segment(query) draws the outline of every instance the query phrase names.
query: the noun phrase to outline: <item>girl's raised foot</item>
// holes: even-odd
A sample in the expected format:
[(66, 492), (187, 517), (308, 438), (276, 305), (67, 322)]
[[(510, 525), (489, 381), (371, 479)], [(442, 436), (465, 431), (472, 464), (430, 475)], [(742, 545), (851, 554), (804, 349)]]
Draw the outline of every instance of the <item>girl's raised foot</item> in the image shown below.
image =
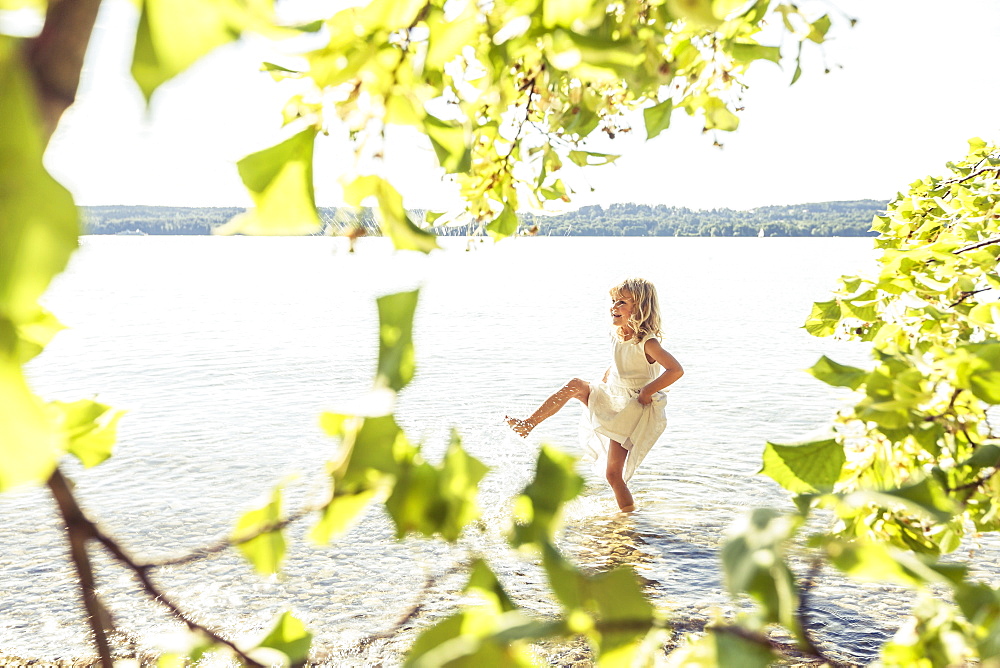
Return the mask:
[(508, 416), (505, 416), (505, 420), (510, 428), (517, 434), (523, 438), (526, 438), (531, 432), (535, 425), (528, 421)]
[(636, 506), (634, 504), (630, 504), (625, 506), (620, 507), (620, 512), (632, 512), (636, 510)]

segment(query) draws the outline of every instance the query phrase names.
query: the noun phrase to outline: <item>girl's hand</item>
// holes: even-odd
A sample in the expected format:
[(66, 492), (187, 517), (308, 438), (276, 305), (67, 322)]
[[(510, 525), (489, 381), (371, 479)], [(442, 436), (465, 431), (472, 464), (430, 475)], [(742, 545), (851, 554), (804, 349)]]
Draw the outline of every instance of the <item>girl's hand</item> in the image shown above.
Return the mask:
[(652, 395), (655, 393), (647, 388), (645, 386), (640, 392), (637, 397), (638, 402), (642, 405), (649, 405), (652, 401)]

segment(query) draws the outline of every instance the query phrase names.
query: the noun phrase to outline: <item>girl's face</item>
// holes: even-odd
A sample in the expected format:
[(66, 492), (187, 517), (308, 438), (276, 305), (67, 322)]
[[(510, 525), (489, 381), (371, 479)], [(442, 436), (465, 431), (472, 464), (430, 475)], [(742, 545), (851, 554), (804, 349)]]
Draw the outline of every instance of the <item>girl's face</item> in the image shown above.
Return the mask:
[(610, 311), (613, 325), (626, 328), (634, 307), (634, 300), (629, 290), (621, 290), (616, 298), (612, 296), (612, 305)]

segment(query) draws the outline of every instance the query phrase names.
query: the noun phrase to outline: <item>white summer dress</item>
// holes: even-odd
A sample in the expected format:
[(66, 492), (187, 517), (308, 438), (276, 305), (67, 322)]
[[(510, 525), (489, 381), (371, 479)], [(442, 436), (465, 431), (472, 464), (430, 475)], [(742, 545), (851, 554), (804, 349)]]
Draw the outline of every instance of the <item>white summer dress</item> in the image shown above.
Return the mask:
[(628, 452), (623, 471), (623, 480), (627, 482), (665, 429), (667, 423), (665, 409), (668, 399), (664, 391), (655, 392), (649, 405), (641, 405), (636, 398), (642, 388), (662, 372), (661, 365), (647, 362), (643, 344), (635, 340), (622, 341), (612, 333), (612, 364), (606, 382), (590, 382), (590, 394), (581, 422), (581, 439), (585, 457), (593, 461), (595, 473), (604, 476), (610, 441), (620, 442)]

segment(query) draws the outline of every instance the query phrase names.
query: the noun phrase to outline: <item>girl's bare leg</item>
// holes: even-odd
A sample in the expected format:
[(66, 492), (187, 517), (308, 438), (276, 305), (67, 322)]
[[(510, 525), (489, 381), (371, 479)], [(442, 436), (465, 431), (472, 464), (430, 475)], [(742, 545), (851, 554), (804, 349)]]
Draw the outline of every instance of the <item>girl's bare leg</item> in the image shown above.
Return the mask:
[(526, 437), (539, 423), (558, 412), (571, 398), (577, 398), (586, 405), (589, 397), (590, 389), (589, 383), (577, 378), (573, 378), (542, 403), (527, 419), (521, 419), (505, 416), (506, 421), (513, 431), (522, 437)]
[(634, 500), (623, 478), (623, 471), (628, 452), (621, 444), (612, 440), (609, 445), (606, 473), (606, 478), (612, 488), (617, 502), (621, 511), (628, 512), (635, 510)]

